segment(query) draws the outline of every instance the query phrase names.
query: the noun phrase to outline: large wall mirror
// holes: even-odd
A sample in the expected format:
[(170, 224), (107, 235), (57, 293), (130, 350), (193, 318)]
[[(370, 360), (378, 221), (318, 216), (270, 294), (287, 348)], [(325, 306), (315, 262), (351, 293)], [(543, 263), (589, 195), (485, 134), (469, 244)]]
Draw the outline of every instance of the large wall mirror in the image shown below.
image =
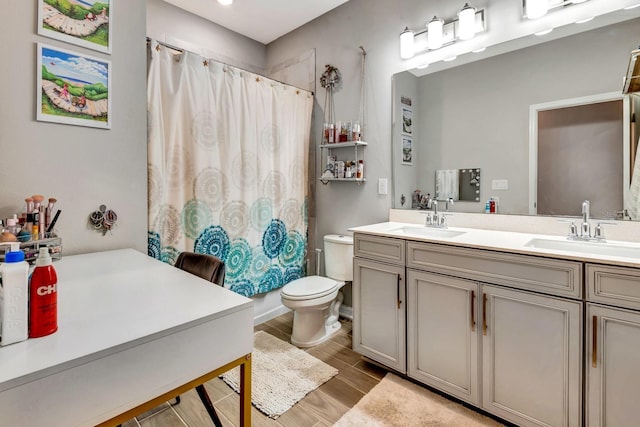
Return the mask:
[[(393, 174), (394, 208), (411, 209), (410, 204), (401, 205), (402, 194), (408, 198), (416, 190), (434, 194), (437, 170), (481, 168), (480, 204), (473, 201), (456, 203), (454, 210), (464, 212), (484, 212), (484, 200), (494, 196), (499, 200), (500, 214), (537, 214), (539, 178), (543, 178), (545, 188), (554, 188), (556, 192), (543, 200), (562, 198), (564, 208), (545, 208), (544, 214), (579, 216), (583, 199), (590, 199), (593, 217), (613, 217), (630, 203), (629, 187), (633, 174), (638, 134), (632, 111), (640, 111), (639, 95), (622, 95), (623, 77), (626, 73), (630, 52), (638, 48), (640, 19), (629, 20), (425, 75), (419, 71), (407, 71), (393, 75)], [(544, 146), (546, 160), (552, 159), (568, 146), (575, 150), (556, 166), (568, 173), (552, 176), (548, 170), (538, 170), (538, 133), (555, 136), (555, 141)], [(557, 107), (558, 111), (580, 105), (592, 105), (586, 116), (569, 122), (580, 132), (567, 131), (567, 123), (548, 116)], [(404, 111), (411, 109), (411, 163), (402, 160), (402, 141), (408, 137), (399, 126)], [(597, 142), (603, 138), (614, 138), (620, 149), (612, 161), (603, 161), (597, 150), (609, 150), (594, 143), (585, 143), (589, 139)], [(614, 176), (619, 196), (612, 201), (609, 190), (599, 185), (602, 175)], [(597, 114), (607, 102), (619, 103), (601, 117)], [(577, 180), (586, 183), (583, 173), (595, 177), (585, 185), (575, 185)], [(539, 132), (531, 126), (548, 126)], [(593, 123), (602, 121), (603, 127), (593, 127)], [(617, 126), (619, 132), (604, 130)]]

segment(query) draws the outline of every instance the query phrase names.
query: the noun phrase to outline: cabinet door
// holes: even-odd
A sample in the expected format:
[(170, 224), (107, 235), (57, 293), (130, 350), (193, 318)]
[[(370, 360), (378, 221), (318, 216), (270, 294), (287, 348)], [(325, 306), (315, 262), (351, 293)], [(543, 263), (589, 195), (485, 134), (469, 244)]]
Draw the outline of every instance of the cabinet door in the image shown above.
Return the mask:
[(581, 356), (582, 302), (533, 294), (490, 286), (482, 286), (481, 310), (483, 335), (483, 408), (489, 412), (522, 426), (580, 426), (582, 417)]
[(477, 299), (479, 286), (476, 282), (408, 269), (407, 275), (407, 315), (408, 375), (413, 378), (475, 405), (480, 405), (478, 389), (479, 385), (478, 357), (479, 329), (477, 323)]
[(373, 360), (385, 365), (402, 373), (406, 373), (405, 322), (405, 292), (404, 267), (366, 260), (354, 258), (353, 301), (354, 318), (353, 323), (353, 350)]
[(640, 384), (640, 367), (639, 363), (640, 347), (640, 313), (619, 309), (609, 308), (587, 303), (586, 348), (587, 396), (586, 425), (590, 427), (600, 426), (604, 427), (637, 426), (640, 422), (640, 400), (638, 396), (638, 384)]

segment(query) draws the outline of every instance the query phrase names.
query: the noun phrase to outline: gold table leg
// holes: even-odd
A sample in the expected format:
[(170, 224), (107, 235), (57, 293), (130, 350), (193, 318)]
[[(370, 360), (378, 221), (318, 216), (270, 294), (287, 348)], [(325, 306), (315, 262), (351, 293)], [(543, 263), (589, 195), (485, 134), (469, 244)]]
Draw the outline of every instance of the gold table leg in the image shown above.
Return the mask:
[(245, 356), (245, 361), (240, 366), (240, 426), (243, 427), (247, 426), (247, 427), (251, 426), (251, 364), (251, 353)]

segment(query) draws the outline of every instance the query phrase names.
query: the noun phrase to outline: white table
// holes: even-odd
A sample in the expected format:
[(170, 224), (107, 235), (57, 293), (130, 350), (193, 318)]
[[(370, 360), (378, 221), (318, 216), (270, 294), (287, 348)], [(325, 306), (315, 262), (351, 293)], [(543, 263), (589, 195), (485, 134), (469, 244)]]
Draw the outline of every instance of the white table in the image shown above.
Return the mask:
[(46, 337), (32, 339), (0, 348), (0, 426), (76, 426), (115, 425), (200, 384), (235, 366), (241, 366), (242, 383), (240, 412), (241, 424), (250, 426), (250, 391), (251, 353), (253, 346), (253, 304), (251, 300), (131, 249), (64, 257), (54, 265), (58, 275), (58, 331)]

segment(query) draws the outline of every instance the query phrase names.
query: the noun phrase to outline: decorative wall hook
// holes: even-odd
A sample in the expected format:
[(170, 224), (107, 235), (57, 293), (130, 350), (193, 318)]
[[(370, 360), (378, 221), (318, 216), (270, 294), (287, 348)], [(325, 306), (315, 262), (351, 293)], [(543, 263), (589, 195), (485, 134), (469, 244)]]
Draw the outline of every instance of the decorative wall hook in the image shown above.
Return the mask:
[(89, 216), (88, 221), (91, 228), (103, 234), (103, 236), (115, 226), (118, 218), (116, 212), (110, 209), (107, 209), (105, 205), (100, 205), (98, 210), (92, 212)]

